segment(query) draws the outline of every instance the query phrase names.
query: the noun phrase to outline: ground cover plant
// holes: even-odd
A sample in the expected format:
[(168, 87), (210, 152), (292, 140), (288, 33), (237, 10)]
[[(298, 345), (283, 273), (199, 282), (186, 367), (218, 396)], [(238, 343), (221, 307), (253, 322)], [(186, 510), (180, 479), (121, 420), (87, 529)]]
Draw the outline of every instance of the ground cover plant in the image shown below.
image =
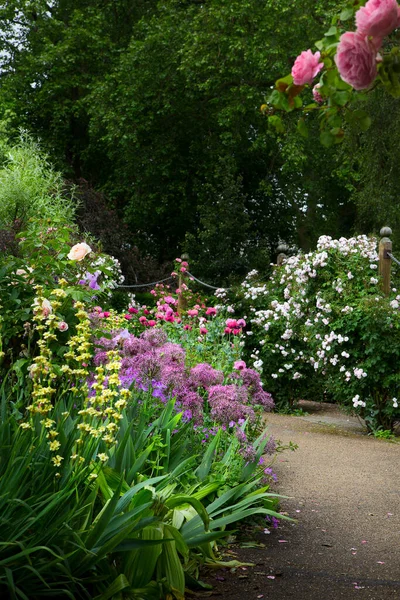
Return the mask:
[[(263, 390), (259, 374), (241, 360), (243, 321), (230, 319), (223, 309), (208, 306), (181, 280), (181, 289), (156, 288), (154, 308), (129, 304), (122, 313), (112, 308), (110, 294), (122, 277), (117, 262), (100, 252), (93, 240), (82, 241), (76, 228), (54, 220), (30, 220), (28, 229), (16, 235), (17, 246), (2, 255), (0, 268), (1, 310), (0, 332), (1, 408), (0, 439), (0, 484), (2, 539), (0, 547), (0, 590), (12, 598), (68, 597), (73, 598), (184, 598), (186, 587), (198, 587), (199, 566), (218, 562), (218, 539), (227, 537), (229, 527), (253, 515), (277, 517), (277, 494), (269, 491), (271, 476), (270, 462), (277, 446), (264, 430), (262, 412), (273, 407), (272, 395)], [(178, 261), (177, 266), (182, 274), (187, 268)]]
[(398, 400), (400, 380), (398, 370), (400, 320), (399, 305), (400, 296), (394, 286), (388, 299), (381, 291), (378, 269), (377, 239), (364, 236), (335, 240), (325, 235), (319, 239), (316, 251), (289, 257), (281, 267), (276, 267), (269, 281), (258, 282), (256, 273), (251, 273), (242, 285), (242, 302), (250, 314), (251, 334), (247, 339), (248, 352), (279, 405), (292, 404), (301, 398), (333, 400), (356, 412), (364, 419), (369, 429), (391, 430), (399, 417)]

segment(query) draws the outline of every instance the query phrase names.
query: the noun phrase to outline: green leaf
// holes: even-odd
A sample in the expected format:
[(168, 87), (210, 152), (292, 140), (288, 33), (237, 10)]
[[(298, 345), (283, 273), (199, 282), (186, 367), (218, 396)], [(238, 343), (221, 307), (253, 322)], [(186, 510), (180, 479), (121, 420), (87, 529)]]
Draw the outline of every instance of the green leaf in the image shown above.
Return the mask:
[(219, 429), (217, 433), (208, 447), (204, 455), (203, 459), (201, 463), (195, 472), (196, 475), (201, 481), (205, 479), (209, 472), (213, 461), (214, 455), (218, 446), (221, 435), (221, 430)]
[(283, 133), (285, 130), (285, 128), (281, 118), (276, 115), (272, 115), (268, 117), (268, 122), (271, 126), (275, 128), (278, 133)]
[(320, 140), (321, 144), (327, 148), (333, 146), (335, 142), (335, 138), (330, 131), (322, 131), (320, 135)]
[(351, 94), (350, 92), (346, 91), (338, 91), (331, 95), (331, 97), (333, 102), (339, 106), (345, 106), (348, 101), (350, 100)]
[(353, 17), (354, 13), (354, 9), (352, 8), (345, 8), (340, 14), (340, 19), (341, 21), (345, 21), (350, 19)]
[(309, 133), (308, 129), (305, 123), (305, 119), (304, 118), (300, 118), (297, 124), (297, 129), (301, 136), (308, 139)]

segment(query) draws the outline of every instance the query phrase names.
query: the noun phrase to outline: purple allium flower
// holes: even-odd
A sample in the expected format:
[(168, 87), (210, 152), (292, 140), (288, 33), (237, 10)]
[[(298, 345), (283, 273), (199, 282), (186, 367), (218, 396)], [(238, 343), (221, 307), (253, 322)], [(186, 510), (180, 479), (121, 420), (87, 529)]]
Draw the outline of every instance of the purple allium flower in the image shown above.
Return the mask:
[(206, 363), (200, 363), (191, 369), (190, 373), (189, 382), (191, 384), (196, 388), (201, 387), (207, 388), (211, 386), (223, 383), (224, 377), (222, 372), (213, 368), (210, 364)]
[(246, 462), (253, 462), (256, 458), (256, 453), (252, 445), (247, 445), (240, 448), (239, 452)]
[(171, 363), (180, 364), (184, 364), (185, 360), (185, 350), (178, 344), (169, 342), (160, 347), (156, 348), (156, 353), (158, 358), (165, 364)]
[(158, 347), (162, 346), (167, 343), (167, 333), (161, 328), (157, 327), (155, 328), (148, 329), (141, 334), (141, 338), (147, 342), (153, 347)]
[(275, 453), (276, 451), (277, 446), (275, 438), (274, 438), (271, 436), (270, 436), (266, 445), (264, 449), (264, 453), (267, 454), (271, 455)]
[(108, 363), (107, 351), (96, 351), (93, 361), (96, 366), (104, 365)]
[(178, 389), (184, 385), (185, 377), (185, 370), (183, 364), (178, 364), (175, 363), (171, 364), (162, 365), (160, 375), (160, 380), (165, 387), (171, 389)]
[(151, 344), (145, 340), (138, 338), (131, 334), (123, 343), (123, 350), (126, 355), (131, 356), (136, 356), (142, 354), (151, 350)]
[(263, 406), (264, 410), (270, 412), (273, 408), (275, 404), (271, 394), (261, 389), (255, 393), (252, 398), (252, 402), (259, 405)]

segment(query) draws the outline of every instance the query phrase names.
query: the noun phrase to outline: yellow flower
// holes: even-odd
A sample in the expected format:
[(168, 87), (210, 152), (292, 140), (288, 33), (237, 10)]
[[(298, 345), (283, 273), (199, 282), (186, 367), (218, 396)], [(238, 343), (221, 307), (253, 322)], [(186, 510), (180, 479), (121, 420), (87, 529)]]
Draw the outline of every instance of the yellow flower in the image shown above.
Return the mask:
[(62, 456), (58, 455), (57, 455), (51, 459), (52, 461), (56, 467), (61, 466), (61, 461), (64, 460)]
[(106, 462), (108, 459), (109, 458), (107, 454), (103, 453), (99, 453), (97, 456), (101, 462)]
[(29, 423), (23, 422), (25, 423), (21, 423), (20, 426), (21, 429), (32, 429), (32, 427)]
[(55, 451), (59, 449), (61, 445), (57, 440), (54, 441), (49, 443), (49, 446), (51, 451)]

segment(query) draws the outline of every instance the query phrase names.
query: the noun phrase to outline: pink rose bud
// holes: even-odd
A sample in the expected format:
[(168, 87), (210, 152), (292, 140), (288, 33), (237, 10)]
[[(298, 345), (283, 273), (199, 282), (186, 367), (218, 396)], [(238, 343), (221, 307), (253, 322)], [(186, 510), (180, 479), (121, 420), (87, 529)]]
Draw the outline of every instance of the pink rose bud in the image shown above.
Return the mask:
[[(396, 0), (369, 0), (366, 4), (357, 11), (355, 18), (356, 19), (357, 33), (366, 36), (372, 36), (379, 39), (378, 48), (380, 47), (381, 39), (389, 34), (399, 26), (399, 8)], [(374, 39), (374, 44), (376, 44)]]
[(313, 89), (312, 92), (314, 100), (318, 103), (322, 103), (325, 101), (319, 92), (320, 86), (321, 88), (320, 84), (316, 84)]
[(245, 361), (241, 360), (239, 360), (234, 362), (234, 369), (237, 370), (241, 371), (245, 369), (246, 368), (246, 364)]
[(137, 309), (133, 307), (129, 307), (128, 310), (128, 312), (132, 314), (136, 314), (138, 313), (138, 309)]
[(318, 50), (314, 55), (310, 49), (302, 52), (296, 59), (291, 72), (293, 79), (293, 84), (298, 85), (311, 84), (315, 76), (320, 72), (324, 65), (320, 60), (320, 53)]
[(368, 37), (354, 32), (346, 32), (341, 36), (336, 55), (335, 60), (341, 78), (355, 89), (360, 90), (368, 88), (373, 82), (377, 76), (376, 55), (376, 49)]
[(67, 323), (64, 321), (60, 321), (58, 324), (58, 328), (61, 332), (66, 331), (67, 331), (69, 327)]
[(188, 270), (184, 267), (181, 267), (180, 270), (183, 274), (184, 273)]
[(182, 259), (178, 258), (177, 259), (176, 257), (175, 262), (182, 263)]
[(209, 332), (208, 331), (205, 327), (200, 327), (200, 334), (205, 335)]

